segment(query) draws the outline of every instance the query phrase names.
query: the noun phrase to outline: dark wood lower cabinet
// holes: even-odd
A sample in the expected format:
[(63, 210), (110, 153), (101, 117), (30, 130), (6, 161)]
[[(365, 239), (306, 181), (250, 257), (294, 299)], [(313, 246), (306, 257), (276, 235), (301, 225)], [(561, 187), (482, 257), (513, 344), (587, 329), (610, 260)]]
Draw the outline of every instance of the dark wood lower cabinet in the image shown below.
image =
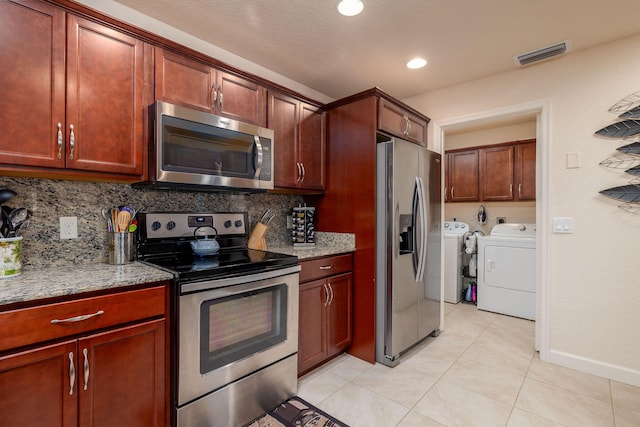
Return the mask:
[(352, 310), (353, 301), (352, 280), (352, 254), (312, 259), (302, 262), (301, 280), (299, 296), (299, 327), (298, 374), (301, 375), (316, 367), (347, 349), (351, 345), (353, 337)]
[(164, 412), (164, 320), (156, 320), (57, 344), (6, 356), (0, 359), (0, 410), (2, 427), (54, 427), (93, 426), (161, 427), (165, 425)]
[(0, 341), (0, 427), (109, 427), (116, 426), (139, 427), (164, 427), (168, 421), (166, 415), (167, 402), (166, 312), (165, 302), (166, 282), (158, 282), (157, 286), (22, 308), (0, 312), (0, 328), (6, 333)]

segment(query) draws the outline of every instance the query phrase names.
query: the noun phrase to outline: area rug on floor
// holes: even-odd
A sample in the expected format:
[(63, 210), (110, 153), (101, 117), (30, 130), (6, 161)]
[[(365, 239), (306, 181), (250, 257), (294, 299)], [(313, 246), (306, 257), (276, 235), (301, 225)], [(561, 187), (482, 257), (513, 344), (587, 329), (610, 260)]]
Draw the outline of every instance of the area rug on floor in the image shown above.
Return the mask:
[(348, 425), (334, 418), (302, 399), (296, 396), (285, 402), (266, 414), (246, 425), (245, 427), (349, 427)]

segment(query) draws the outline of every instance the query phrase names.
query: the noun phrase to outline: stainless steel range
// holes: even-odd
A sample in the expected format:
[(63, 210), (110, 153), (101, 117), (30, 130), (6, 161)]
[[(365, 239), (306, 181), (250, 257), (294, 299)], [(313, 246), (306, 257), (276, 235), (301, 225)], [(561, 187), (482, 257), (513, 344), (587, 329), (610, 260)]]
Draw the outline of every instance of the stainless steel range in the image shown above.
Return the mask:
[[(246, 213), (190, 213), (148, 212), (140, 214), (139, 260), (173, 272), (176, 277), (171, 309), (172, 329), (172, 424), (179, 427), (194, 426), (236, 426), (244, 424), (297, 393), (298, 299), (299, 266), (295, 256), (247, 249), (248, 222)], [(194, 255), (192, 241), (195, 246), (209, 248), (207, 256)]]

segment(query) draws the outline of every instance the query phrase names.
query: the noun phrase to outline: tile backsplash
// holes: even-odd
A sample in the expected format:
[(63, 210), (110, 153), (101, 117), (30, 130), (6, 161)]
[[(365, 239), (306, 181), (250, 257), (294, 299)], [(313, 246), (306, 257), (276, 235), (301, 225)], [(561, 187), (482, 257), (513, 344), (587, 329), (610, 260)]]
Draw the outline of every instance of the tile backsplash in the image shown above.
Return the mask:
[[(205, 193), (201, 192), (164, 191), (134, 189), (129, 185), (123, 184), (7, 177), (0, 177), (0, 189), (7, 188), (16, 192), (17, 196), (4, 204), (13, 207), (26, 207), (30, 213), (30, 222), (22, 229), (23, 243), (22, 255), (24, 268), (36, 267), (59, 266), (107, 261), (107, 225), (101, 214), (101, 209), (125, 204), (151, 211), (247, 211), (251, 228), (266, 209), (271, 209), (276, 215), (266, 236), (267, 246), (281, 246), (289, 244), (286, 221), (291, 209), (304, 201), (301, 196), (270, 194), (239, 194), (224, 192)], [(78, 239), (60, 240), (59, 220), (60, 216), (75, 216), (78, 220)]]

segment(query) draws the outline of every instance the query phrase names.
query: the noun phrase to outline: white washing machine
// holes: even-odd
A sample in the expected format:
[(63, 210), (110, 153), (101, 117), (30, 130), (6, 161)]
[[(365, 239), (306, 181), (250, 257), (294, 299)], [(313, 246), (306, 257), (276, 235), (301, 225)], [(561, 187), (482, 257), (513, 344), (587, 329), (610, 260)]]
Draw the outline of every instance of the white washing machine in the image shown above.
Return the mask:
[(478, 238), (478, 272), (477, 305), (479, 309), (528, 319), (535, 320), (536, 246), (536, 229), (535, 224), (511, 224), (498, 224), (494, 226), (489, 236), (482, 236)]
[(444, 221), (443, 227), (444, 231), (444, 291), (443, 298), (445, 302), (454, 303), (461, 301), (462, 283), (462, 265), (463, 235), (470, 230), (467, 223), (455, 221)]

